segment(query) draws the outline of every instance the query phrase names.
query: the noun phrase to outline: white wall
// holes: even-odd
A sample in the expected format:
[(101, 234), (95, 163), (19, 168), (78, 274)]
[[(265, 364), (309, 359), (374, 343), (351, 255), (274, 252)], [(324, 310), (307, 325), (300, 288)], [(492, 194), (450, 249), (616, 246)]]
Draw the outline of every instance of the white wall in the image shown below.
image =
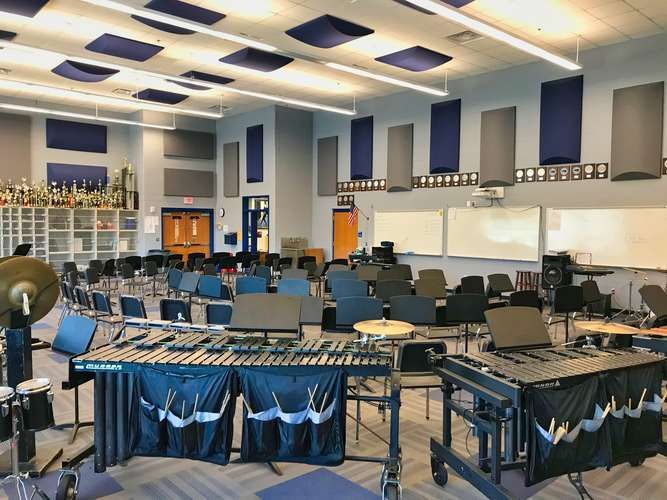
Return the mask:
[[(564, 77), (573, 74), (546, 63), (540, 62), (450, 82), (451, 99), (462, 98), (461, 141), (461, 172), (479, 170), (481, 111), (517, 105), (516, 168), (538, 166), (539, 142), (539, 99), (541, 82)], [(639, 84), (665, 80), (667, 76), (665, 57), (667, 50), (667, 36), (658, 36), (585, 52), (581, 56), (584, 78), (582, 142), (582, 162), (604, 162), (610, 160), (612, 95), (613, 89)], [(585, 207), (666, 205), (667, 201), (667, 177), (659, 180), (612, 182), (608, 180), (522, 184), (505, 189), (505, 205), (540, 205), (544, 207)], [(374, 115), (374, 178), (386, 178), (387, 128), (396, 125), (414, 123), (414, 175), (428, 174), (429, 148), (430, 104), (445, 99), (431, 98), (412, 91), (358, 103), (359, 116)], [(355, 193), (355, 202), (371, 219), (367, 224), (361, 217), (358, 229), (364, 233), (359, 245), (372, 244), (372, 215), (375, 210), (462, 207), (470, 199), (472, 188), (421, 189), (400, 193), (370, 192)], [(413, 269), (443, 267), (451, 284), (469, 273), (485, 275), (495, 272), (509, 272), (513, 278), (516, 269), (540, 270), (540, 264), (463, 258), (404, 256), (399, 261), (412, 264)], [(350, 118), (321, 112), (314, 115), (314, 159), (317, 138), (339, 135), (339, 180), (349, 180), (350, 136)], [(323, 247), (330, 257), (332, 243), (331, 210), (336, 207), (336, 197), (321, 197), (314, 195), (312, 220), (313, 246)], [(616, 288), (617, 302), (626, 303), (628, 273), (619, 271), (612, 277), (598, 280), (603, 293)], [(664, 277), (654, 272), (649, 280), (664, 285)], [(313, 181), (315, 194), (317, 179), (315, 174)]]

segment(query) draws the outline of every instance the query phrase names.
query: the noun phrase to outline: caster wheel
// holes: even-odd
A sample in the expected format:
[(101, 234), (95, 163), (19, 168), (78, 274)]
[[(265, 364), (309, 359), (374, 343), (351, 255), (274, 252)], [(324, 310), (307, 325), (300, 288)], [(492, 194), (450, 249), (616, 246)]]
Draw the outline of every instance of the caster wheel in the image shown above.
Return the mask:
[(632, 467), (636, 467), (641, 466), (644, 462), (645, 459), (643, 458), (639, 458), (637, 459), (631, 459), (629, 462)]
[(445, 467), (444, 463), (440, 462), (434, 458), (432, 458), (431, 461), (432, 476), (435, 483), (439, 486), (443, 487), (447, 484), (448, 480), (448, 473)]
[(77, 498), (76, 484), (77, 480), (75, 474), (63, 474), (59, 481), (56, 496), (56, 500), (73, 500)]
[(383, 500), (399, 500), (400, 498), (399, 489), (397, 485), (393, 484), (387, 484), (384, 489), (383, 494)]

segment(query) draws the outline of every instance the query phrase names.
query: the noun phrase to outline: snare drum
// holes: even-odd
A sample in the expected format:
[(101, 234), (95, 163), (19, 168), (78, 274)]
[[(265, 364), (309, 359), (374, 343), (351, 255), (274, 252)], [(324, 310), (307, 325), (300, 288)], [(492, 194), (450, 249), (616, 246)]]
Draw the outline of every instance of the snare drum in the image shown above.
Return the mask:
[(47, 378), (41, 378), (24, 381), (17, 385), (16, 392), (20, 400), (22, 409), (24, 429), (30, 431), (38, 431), (46, 429), (54, 425), (54, 420), (52, 404), (53, 398), (52, 386), (51, 381)]
[(11, 407), (15, 393), (15, 391), (10, 387), (0, 387), (0, 441), (4, 441), (12, 437), (12, 424)]

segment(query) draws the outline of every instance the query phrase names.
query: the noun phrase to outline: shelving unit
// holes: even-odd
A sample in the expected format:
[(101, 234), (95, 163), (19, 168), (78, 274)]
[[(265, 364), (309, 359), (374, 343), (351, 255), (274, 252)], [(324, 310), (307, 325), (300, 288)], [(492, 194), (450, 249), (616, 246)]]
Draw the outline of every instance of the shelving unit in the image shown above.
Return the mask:
[(73, 261), (81, 265), (87, 265), (90, 260), (95, 259), (106, 260), (136, 254), (138, 234), (138, 210), (102, 209), (82, 209), (27, 207), (0, 207), (0, 256), (10, 256), (19, 243), (29, 243), (33, 245), (29, 255), (48, 262), (57, 270), (61, 269), (64, 262)]

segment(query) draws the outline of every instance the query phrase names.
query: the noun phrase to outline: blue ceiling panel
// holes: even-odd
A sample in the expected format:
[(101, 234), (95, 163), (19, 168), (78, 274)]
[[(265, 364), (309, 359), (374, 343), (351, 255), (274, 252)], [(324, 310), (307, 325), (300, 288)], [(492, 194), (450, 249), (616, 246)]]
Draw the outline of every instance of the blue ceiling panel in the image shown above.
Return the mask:
[(412, 71), (417, 72), (426, 71), (434, 68), (452, 60), (452, 57), (426, 48), (421, 46), (415, 46), (410, 48), (376, 58), (376, 61)]
[(0, 40), (4, 40), (9, 41), (14, 39), (17, 35), (17, 33), (3, 30), (0, 30)]
[(131, 18), (155, 29), (166, 32), (174, 34), (183, 35), (190, 35), (195, 33), (194, 31), (176, 26), (151, 19), (147, 18), (137, 15), (131, 15)]
[(102, 67), (69, 60), (65, 60), (59, 65), (52, 69), (53, 73), (65, 78), (81, 82), (100, 82), (118, 73), (119, 70)]
[(204, 8), (179, 0), (151, 0), (145, 6), (146, 8), (192, 21), (210, 26), (225, 18), (225, 14)]
[(264, 72), (270, 72), (278, 69), (292, 62), (293, 58), (260, 50), (258, 49), (247, 47), (224, 57), (220, 59), (221, 62), (244, 67)]
[(133, 97), (137, 99), (172, 105), (178, 104), (188, 98), (189, 96), (187, 95), (149, 88), (150, 89), (145, 89), (134, 94)]
[(234, 79), (208, 73), (193, 70), (187, 72), (180, 75), (180, 76), (188, 78), (192, 78), (198, 80), (206, 81), (223, 85), (225, 85), (234, 81)]
[(329, 15), (325, 15), (285, 31), (289, 36), (309, 45), (321, 48), (329, 48), (337, 46), (358, 38), (372, 34), (374, 30), (365, 27), (337, 17)]
[(166, 81), (168, 81), (171, 83), (178, 85), (185, 88), (197, 91), (204, 91), (211, 90), (211, 88), (193, 83), (187, 83), (170, 79)]
[(131, 60), (143, 62), (160, 52), (164, 47), (157, 45), (142, 42), (107, 33), (87, 44), (85, 49), (95, 52)]
[(50, 0), (0, 0), (0, 11), (6, 12), (27, 17), (34, 17)]

